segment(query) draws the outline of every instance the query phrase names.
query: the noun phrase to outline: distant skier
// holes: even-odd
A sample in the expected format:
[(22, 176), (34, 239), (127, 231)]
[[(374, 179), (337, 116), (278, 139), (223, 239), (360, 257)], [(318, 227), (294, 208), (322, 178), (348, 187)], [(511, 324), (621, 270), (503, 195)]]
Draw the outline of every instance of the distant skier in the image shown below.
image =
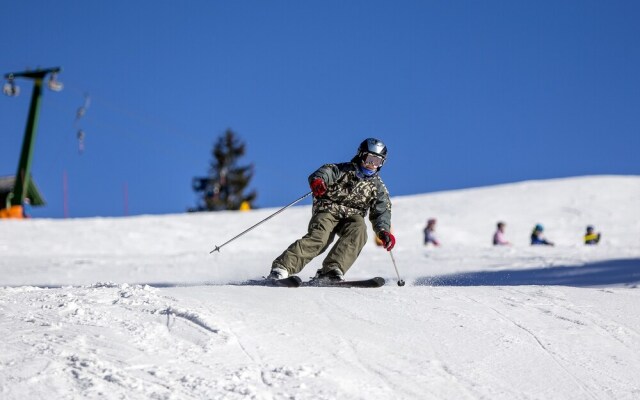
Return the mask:
[(503, 222), (498, 222), (496, 231), (493, 236), (493, 244), (494, 246), (498, 245), (511, 245), (511, 243), (505, 239), (505, 232), (504, 234), (506, 224)]
[(350, 162), (324, 165), (310, 175), (308, 179), (314, 197), (312, 216), (308, 226), (308, 233), (300, 239), (291, 244), (282, 254), (273, 261), (268, 279), (282, 279), (300, 272), (311, 260), (325, 251), (338, 235), (337, 240), (323, 261), (322, 266), (317, 272), (315, 279), (335, 281), (343, 281), (346, 273), (358, 257), (367, 240), (366, 226), (364, 218), (368, 214), (374, 230), (383, 243), (384, 248), (389, 251), (395, 246), (395, 236), (390, 232), (391, 216), (391, 204), (388, 191), (378, 173), (387, 158), (387, 147), (379, 139), (369, 138), (360, 143), (356, 154)]
[(554, 243), (549, 241), (545, 239), (543, 234), (544, 228), (541, 224), (537, 224), (534, 228), (531, 234), (531, 245), (543, 245), (554, 246)]
[(586, 232), (584, 236), (584, 241), (585, 245), (595, 245), (599, 243), (601, 236), (600, 232), (596, 233), (594, 227), (590, 225), (586, 227)]
[(424, 245), (432, 244), (437, 247), (441, 245), (438, 239), (435, 231), (437, 222), (435, 218), (431, 218), (427, 220), (427, 224), (423, 231), (424, 235)]

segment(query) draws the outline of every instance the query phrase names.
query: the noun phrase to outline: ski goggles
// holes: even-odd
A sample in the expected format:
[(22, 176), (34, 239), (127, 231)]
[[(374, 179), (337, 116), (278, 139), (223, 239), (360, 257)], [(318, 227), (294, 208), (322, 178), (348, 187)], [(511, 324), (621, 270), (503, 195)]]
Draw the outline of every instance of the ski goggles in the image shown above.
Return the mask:
[(368, 153), (366, 153), (364, 159), (363, 157), (362, 163), (364, 166), (368, 166), (378, 168), (382, 166), (384, 162), (384, 158), (380, 156)]

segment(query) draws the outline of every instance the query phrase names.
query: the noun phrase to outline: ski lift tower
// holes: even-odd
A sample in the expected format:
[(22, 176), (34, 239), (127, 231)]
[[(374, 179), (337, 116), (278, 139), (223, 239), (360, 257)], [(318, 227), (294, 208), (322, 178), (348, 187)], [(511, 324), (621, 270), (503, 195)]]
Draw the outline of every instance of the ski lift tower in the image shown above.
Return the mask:
[(3, 87), (3, 92), (9, 96), (17, 96), (20, 90), (14, 81), (17, 78), (24, 78), (34, 80), (34, 84), (24, 137), (17, 171), (15, 177), (13, 188), (8, 194), (6, 198), (6, 204), (0, 204), (0, 218), (23, 218), (23, 205), (28, 191), (37, 190), (31, 181), (31, 177), (30, 173), (39, 112), (42, 94), (42, 84), (45, 78), (49, 76), (47, 84), (49, 88), (54, 91), (58, 91), (62, 90), (62, 85), (56, 78), (61, 69), (60, 67), (53, 68), (30, 70), (14, 73), (5, 74), (4, 77), (7, 81)]

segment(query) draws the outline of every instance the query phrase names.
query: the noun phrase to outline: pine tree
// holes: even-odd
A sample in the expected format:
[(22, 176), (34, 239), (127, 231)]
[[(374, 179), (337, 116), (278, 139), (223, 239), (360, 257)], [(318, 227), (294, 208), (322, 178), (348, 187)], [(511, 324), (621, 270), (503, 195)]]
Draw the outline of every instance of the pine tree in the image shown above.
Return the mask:
[(243, 166), (237, 166), (238, 159), (244, 155), (246, 146), (231, 129), (227, 129), (223, 135), (219, 137), (212, 151), (213, 159), (210, 165), (209, 176), (202, 178), (197, 177), (193, 179), (193, 190), (199, 195), (199, 203), (195, 211), (239, 210), (244, 203), (253, 209), (253, 202), (257, 196), (256, 190), (243, 194), (253, 176), (253, 165)]

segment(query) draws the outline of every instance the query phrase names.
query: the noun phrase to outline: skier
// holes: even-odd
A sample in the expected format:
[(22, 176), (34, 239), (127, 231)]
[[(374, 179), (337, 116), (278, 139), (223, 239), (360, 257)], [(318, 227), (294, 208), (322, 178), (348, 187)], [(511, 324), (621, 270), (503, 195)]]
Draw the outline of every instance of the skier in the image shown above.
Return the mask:
[(505, 229), (506, 224), (503, 222), (498, 222), (496, 232), (494, 233), (493, 240), (493, 244), (494, 246), (499, 245), (511, 245), (511, 243), (507, 240), (506, 240), (504, 231)]
[(427, 220), (427, 224), (423, 231), (424, 235), (424, 245), (426, 246), (430, 243), (437, 247), (441, 245), (437, 237), (435, 232), (436, 228), (436, 222), (437, 222), (435, 218), (431, 218)]
[(531, 245), (543, 245), (554, 246), (554, 243), (549, 241), (544, 238), (543, 234), (544, 228), (541, 224), (537, 224), (534, 228), (531, 234)]
[(585, 245), (595, 245), (599, 243), (601, 236), (600, 232), (596, 233), (594, 227), (590, 225), (586, 227), (586, 232), (584, 236), (584, 241)]
[(307, 263), (325, 251), (338, 235), (337, 240), (323, 261), (314, 279), (332, 281), (344, 281), (344, 275), (356, 260), (367, 240), (366, 226), (364, 218), (368, 212), (374, 231), (386, 250), (391, 251), (395, 244), (395, 236), (390, 232), (391, 216), (391, 204), (388, 191), (379, 175), (380, 170), (386, 160), (388, 148), (379, 139), (369, 138), (360, 143), (356, 154), (350, 162), (324, 165), (309, 176), (308, 180), (314, 197), (312, 215), (306, 235), (293, 243), (278, 257), (273, 261), (271, 271), (267, 278), (272, 280), (283, 279), (300, 272)]

